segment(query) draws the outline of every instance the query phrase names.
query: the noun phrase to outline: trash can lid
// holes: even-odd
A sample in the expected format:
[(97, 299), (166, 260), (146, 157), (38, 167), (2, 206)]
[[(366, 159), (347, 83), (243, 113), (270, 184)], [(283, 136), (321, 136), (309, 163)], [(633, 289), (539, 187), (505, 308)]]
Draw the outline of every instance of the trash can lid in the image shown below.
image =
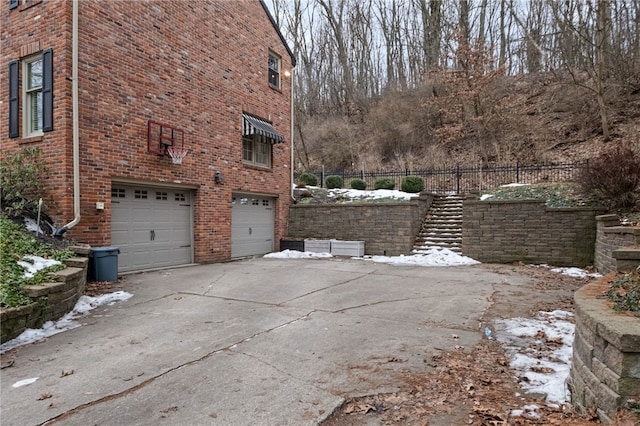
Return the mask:
[(108, 251), (119, 250), (119, 247), (113, 246), (108, 246), (104, 247), (92, 247), (91, 250), (94, 251)]

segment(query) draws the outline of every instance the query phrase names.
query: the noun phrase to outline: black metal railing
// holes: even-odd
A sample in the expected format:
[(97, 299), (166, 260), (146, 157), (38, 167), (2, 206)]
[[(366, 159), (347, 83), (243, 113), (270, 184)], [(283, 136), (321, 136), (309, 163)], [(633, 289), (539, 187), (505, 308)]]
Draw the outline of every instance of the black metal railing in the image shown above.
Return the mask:
[[(455, 193), (459, 194), (492, 189), (498, 186), (513, 183), (528, 184), (546, 182), (558, 183), (559, 182), (576, 181), (583, 170), (588, 169), (588, 160), (570, 163), (554, 163), (530, 165), (523, 165), (519, 164), (485, 167), (473, 167), (459, 165), (452, 168), (437, 168), (414, 170), (407, 169), (401, 170), (360, 171), (356, 172), (334, 171), (306, 172), (317, 176), (320, 186), (324, 186), (325, 178), (332, 175), (342, 176), (344, 183), (344, 187), (349, 188), (351, 179), (360, 179), (366, 182), (368, 189), (373, 189), (375, 180), (382, 177), (393, 178), (396, 183), (396, 189), (400, 189), (403, 177), (413, 175), (422, 177), (425, 185), (425, 191), (437, 193)], [(294, 178), (296, 182), (301, 173), (295, 173)]]

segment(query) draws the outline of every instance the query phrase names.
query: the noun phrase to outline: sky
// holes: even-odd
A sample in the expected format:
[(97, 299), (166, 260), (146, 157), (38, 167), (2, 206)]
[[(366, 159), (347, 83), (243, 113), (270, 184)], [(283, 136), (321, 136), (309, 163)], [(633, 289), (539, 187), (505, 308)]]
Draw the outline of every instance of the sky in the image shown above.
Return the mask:
[[(534, 318), (513, 318), (497, 320), (485, 330), (485, 336), (501, 343), (510, 361), (510, 367), (516, 372), (518, 377), (524, 377), (520, 384), (524, 391), (547, 395), (544, 401), (548, 406), (556, 408), (570, 401), (570, 396), (565, 384), (570, 370), (574, 332), (573, 313), (557, 310), (550, 312), (538, 312)], [(112, 304), (127, 300), (134, 295), (123, 290), (94, 297), (82, 296), (73, 310), (58, 321), (49, 321), (40, 329), (28, 329), (17, 338), (0, 345), (0, 354), (19, 346), (35, 342), (70, 329), (82, 326), (81, 319), (90, 314), (91, 310), (106, 304)], [(351, 258), (357, 260), (402, 266), (439, 267), (451, 267), (480, 264), (480, 262), (447, 249), (432, 247), (411, 255), (389, 256), (367, 256)], [(338, 189), (330, 191), (330, 195), (361, 199), (389, 198), (408, 199), (418, 195), (389, 190), (365, 191)], [(306, 251), (285, 250), (264, 255), (268, 259), (289, 259), (293, 262), (302, 259), (332, 259), (332, 254)], [(579, 278), (591, 278), (601, 276), (576, 267), (556, 268), (544, 264), (535, 266), (546, 268), (556, 273)], [(46, 259), (31, 256), (25, 259), (25, 277), (50, 264)], [(539, 406), (533, 405), (523, 405), (520, 409), (512, 410), (511, 416), (539, 417)], [(12, 384), (16, 387), (32, 384), (38, 378), (29, 378)]]

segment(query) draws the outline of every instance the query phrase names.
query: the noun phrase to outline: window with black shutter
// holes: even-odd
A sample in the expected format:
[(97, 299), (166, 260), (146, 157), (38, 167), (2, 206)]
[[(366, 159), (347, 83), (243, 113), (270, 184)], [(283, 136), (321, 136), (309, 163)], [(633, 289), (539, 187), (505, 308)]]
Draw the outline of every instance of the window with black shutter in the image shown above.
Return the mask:
[[(20, 123), (22, 122), (22, 137), (38, 136), (45, 132), (49, 132), (54, 130), (53, 118), (54, 86), (53, 61), (53, 49), (47, 49), (40, 54), (27, 57), (20, 60), (15, 60), (9, 63), (9, 138), (15, 138), (20, 136)], [(22, 110), (22, 121), (20, 118), (20, 100), (22, 96), (24, 103)], [(20, 88), (19, 72), (22, 72), (22, 88)]]
[(9, 9), (11, 10), (17, 8), (19, 4), (19, 0), (9, 0)]

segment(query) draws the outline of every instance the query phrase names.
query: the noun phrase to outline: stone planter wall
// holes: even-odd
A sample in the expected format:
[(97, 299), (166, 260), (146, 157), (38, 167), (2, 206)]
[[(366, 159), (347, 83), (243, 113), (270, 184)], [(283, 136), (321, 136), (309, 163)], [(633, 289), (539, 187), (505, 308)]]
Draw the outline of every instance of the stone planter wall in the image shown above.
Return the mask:
[[(597, 237), (595, 251), (594, 265), (597, 271), (604, 274), (618, 270), (618, 263), (616, 259), (617, 250), (635, 246), (636, 250), (640, 244), (640, 227), (636, 227), (620, 226), (620, 222), (617, 216), (611, 214), (596, 216), (597, 228)], [(623, 253), (619, 253), (619, 257), (623, 264), (628, 260), (634, 261), (634, 256)], [(630, 263), (624, 267), (631, 267), (634, 263)], [(636, 258), (640, 263), (640, 259)]]
[(0, 310), (0, 325), (1, 331), (0, 342), (3, 343), (16, 337), (28, 328), (40, 328), (46, 321), (57, 320), (72, 310), (80, 296), (84, 294), (87, 278), (87, 271), (89, 259), (85, 257), (78, 257), (64, 261), (68, 268), (54, 273), (57, 281), (40, 285), (25, 287), (27, 294), (34, 302), (29, 305), (21, 307), (4, 309)]
[(576, 321), (576, 328), (573, 346), (574, 350), (569, 385), (571, 392), (572, 404), (585, 412), (596, 411), (602, 423), (611, 423), (618, 409), (626, 404), (628, 400), (640, 398), (640, 318), (617, 313), (608, 307), (602, 295), (608, 288), (608, 280), (604, 278), (580, 289), (575, 293)]
[(603, 209), (583, 208), (548, 208), (543, 201), (536, 200), (492, 201), (488, 200), (482, 201), (475, 197), (469, 197), (464, 201), (463, 214), (462, 253), (478, 261), (490, 263), (511, 263), (519, 261), (529, 263), (546, 263), (559, 266), (587, 266), (593, 263), (596, 234), (596, 215), (601, 213)]
[(392, 256), (411, 253), (415, 239), (425, 215), (433, 200), (433, 196), (423, 192), (420, 197), (409, 202), (387, 203), (334, 204), (330, 205), (292, 205), (290, 208), (288, 236), (294, 238), (323, 239), (332, 239), (365, 242), (365, 254), (376, 255), (387, 255)]

